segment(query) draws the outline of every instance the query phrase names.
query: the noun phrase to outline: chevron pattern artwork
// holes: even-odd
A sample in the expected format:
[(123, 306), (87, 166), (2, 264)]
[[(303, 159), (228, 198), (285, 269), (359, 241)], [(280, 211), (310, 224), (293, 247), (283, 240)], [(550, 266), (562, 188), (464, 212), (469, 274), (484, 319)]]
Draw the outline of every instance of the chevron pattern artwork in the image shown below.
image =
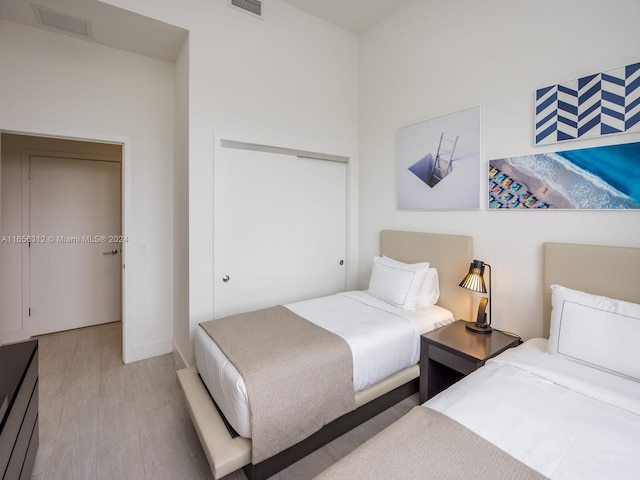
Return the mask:
[(536, 90), (535, 109), (535, 144), (540, 145), (583, 138), (634, 131), (640, 131), (640, 62), (608, 71), (591, 75), (571, 81)]

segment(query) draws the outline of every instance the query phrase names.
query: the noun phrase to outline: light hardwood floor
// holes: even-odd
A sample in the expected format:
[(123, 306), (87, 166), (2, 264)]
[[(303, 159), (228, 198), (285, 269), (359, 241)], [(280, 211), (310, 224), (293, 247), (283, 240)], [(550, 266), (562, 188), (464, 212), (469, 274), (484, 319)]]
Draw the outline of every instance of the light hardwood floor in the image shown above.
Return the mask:
[[(39, 413), (40, 443), (32, 480), (170, 480), (213, 479), (191, 421), (175, 375), (176, 365), (171, 354), (126, 365), (122, 363), (121, 323), (103, 325), (47, 335), (39, 337)], [(274, 476), (274, 480), (302, 480), (311, 478), (407, 412), (418, 403), (417, 393)], [(239, 471), (227, 476), (224, 480), (240, 480), (247, 478)]]

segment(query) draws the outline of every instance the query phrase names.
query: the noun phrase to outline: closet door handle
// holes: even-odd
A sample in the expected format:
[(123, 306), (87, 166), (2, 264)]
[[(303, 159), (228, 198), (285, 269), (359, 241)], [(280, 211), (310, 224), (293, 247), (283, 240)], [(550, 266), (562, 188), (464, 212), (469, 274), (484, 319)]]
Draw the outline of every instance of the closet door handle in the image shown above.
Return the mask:
[(226, 275), (222, 277), (222, 281), (225, 283), (229, 282), (230, 280), (230, 279), (229, 275)]

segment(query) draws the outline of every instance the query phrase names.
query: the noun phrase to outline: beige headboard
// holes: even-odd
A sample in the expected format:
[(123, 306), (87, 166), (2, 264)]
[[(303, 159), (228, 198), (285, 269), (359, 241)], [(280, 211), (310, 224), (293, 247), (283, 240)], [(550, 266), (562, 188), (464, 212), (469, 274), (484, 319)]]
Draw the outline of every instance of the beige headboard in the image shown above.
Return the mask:
[(428, 261), (432, 267), (437, 268), (438, 272), (440, 292), (439, 305), (452, 311), (456, 319), (463, 318), (471, 318), (472, 306), (472, 295), (466, 290), (462, 289), (458, 285), (469, 269), (469, 265), (473, 259), (473, 237), (465, 236), (401, 231), (383, 230), (380, 234), (380, 250), (381, 254), (406, 263), (412, 263)]
[(551, 294), (550, 285), (556, 284), (593, 294), (606, 296), (636, 303), (640, 303), (640, 248), (603, 246), (559, 243), (544, 243), (543, 248), (543, 329), (544, 336), (548, 338), (550, 326), (551, 304)]

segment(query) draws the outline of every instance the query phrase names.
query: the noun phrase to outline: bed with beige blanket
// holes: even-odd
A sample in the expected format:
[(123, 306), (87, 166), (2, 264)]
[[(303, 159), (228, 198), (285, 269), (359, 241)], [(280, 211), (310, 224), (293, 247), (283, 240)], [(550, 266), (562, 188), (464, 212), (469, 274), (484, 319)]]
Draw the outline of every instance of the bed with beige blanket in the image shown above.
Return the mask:
[[(333, 420), (355, 409), (355, 398), (353, 392), (353, 363), (351, 349), (343, 338), (309, 321), (283, 306), (269, 308), (203, 323), (202, 328), (217, 344), (240, 373), (250, 401), (250, 433), (252, 441), (252, 463), (256, 464), (303, 440)], [(278, 356), (274, 358), (274, 352), (278, 352)]]
[[(207, 322), (198, 327), (196, 335), (196, 366), (179, 371), (178, 375), (195, 427), (216, 479), (242, 467), (250, 478), (266, 478), (331, 440), (416, 391), (417, 385), (420, 334), (470, 313), (470, 298), (457, 287), (457, 281), (464, 273), (472, 256), (471, 237), (409, 232), (383, 231), (380, 238), (381, 257), (374, 258), (368, 291), (350, 292)], [(436, 271), (437, 305), (421, 305), (427, 284), (427, 271)]]
[(482, 367), (423, 404), (318, 476), (322, 480), (350, 478), (501, 479), (520, 478), (583, 479), (598, 480), (639, 478), (640, 460), (637, 450), (640, 433), (640, 350), (636, 347), (640, 333), (640, 249), (549, 243), (544, 245), (544, 309), (547, 317), (544, 323), (550, 338), (534, 338), (490, 360)]

